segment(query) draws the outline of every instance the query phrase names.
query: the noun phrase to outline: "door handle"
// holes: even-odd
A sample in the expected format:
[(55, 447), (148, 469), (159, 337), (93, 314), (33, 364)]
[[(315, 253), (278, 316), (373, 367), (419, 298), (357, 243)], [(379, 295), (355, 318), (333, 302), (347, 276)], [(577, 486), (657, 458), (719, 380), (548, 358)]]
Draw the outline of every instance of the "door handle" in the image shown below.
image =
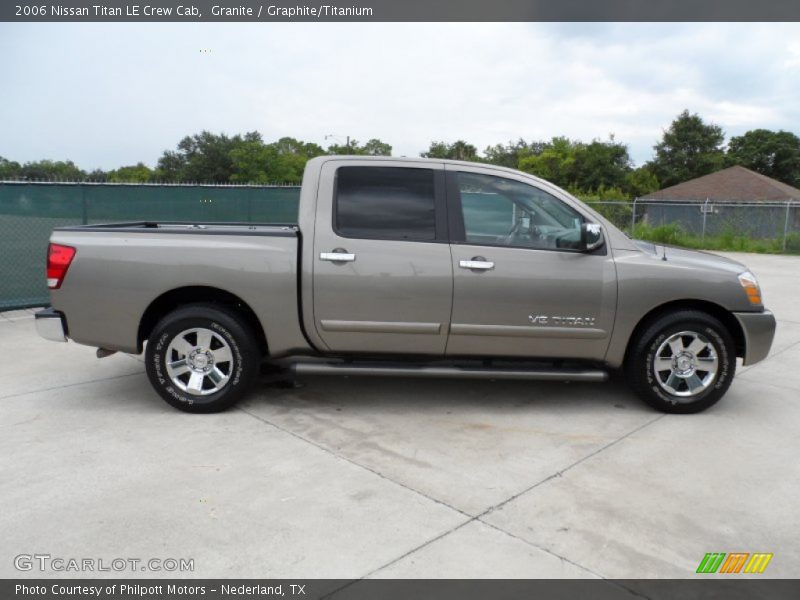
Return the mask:
[(489, 270), (494, 269), (495, 263), (492, 261), (488, 261), (482, 257), (474, 257), (469, 260), (459, 260), (459, 267), (461, 268), (473, 270)]
[(355, 261), (356, 256), (352, 253), (337, 251), (332, 252), (320, 252), (320, 260), (335, 262), (351, 262)]

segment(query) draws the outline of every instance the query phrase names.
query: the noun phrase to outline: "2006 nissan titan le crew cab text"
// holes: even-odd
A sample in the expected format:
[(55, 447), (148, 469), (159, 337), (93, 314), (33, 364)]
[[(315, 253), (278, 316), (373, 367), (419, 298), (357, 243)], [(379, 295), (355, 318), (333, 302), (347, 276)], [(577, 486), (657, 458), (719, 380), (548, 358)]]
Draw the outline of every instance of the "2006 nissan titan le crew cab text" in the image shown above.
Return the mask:
[(52, 234), (46, 269), (53, 307), (36, 314), (37, 329), (47, 339), (98, 346), (98, 357), (117, 351), (146, 354), (146, 371), (154, 388), (171, 405), (190, 412), (215, 412), (231, 406), (248, 391), (266, 362), (300, 373), (583, 381), (604, 381), (610, 370), (623, 369), (627, 381), (643, 400), (661, 412), (696, 413), (718, 402), (731, 384), (739, 356), (747, 366), (766, 358), (775, 333), (775, 319), (763, 305), (758, 280), (742, 264), (715, 255), (632, 240), (593, 210), (552, 184), (513, 169), (446, 160), (327, 156), (309, 160), (304, 173), (297, 224), (128, 223), (57, 228)]

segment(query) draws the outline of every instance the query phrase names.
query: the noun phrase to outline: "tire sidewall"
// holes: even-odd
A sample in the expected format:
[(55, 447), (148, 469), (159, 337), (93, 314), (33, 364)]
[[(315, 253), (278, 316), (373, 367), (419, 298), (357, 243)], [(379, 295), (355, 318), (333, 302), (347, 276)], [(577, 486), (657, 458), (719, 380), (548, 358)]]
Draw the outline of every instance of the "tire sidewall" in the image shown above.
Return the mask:
[[(194, 309), (180, 309), (168, 315), (155, 327), (148, 343), (146, 354), (146, 365), (149, 378), (156, 391), (172, 406), (190, 412), (216, 412), (232, 405), (246, 392), (253, 378), (253, 373), (257, 368), (253, 356), (254, 351), (250, 338), (241, 324), (229, 315), (214, 309), (198, 307)], [(194, 395), (182, 390), (174, 384), (166, 370), (167, 351), (170, 344), (177, 335), (186, 330), (193, 328), (207, 328), (222, 337), (231, 348), (232, 360), (232, 369), (229, 380), (221, 390), (212, 394), (204, 395)]]
[[(728, 348), (721, 334), (711, 326), (697, 322), (667, 327), (653, 339), (647, 348), (645, 363), (645, 377), (649, 389), (664, 402), (673, 405), (687, 405), (702, 401), (706, 397), (715, 393), (724, 393), (730, 382), (730, 357)], [(702, 335), (711, 342), (718, 357), (718, 370), (713, 384), (687, 402), (687, 397), (676, 396), (671, 394), (662, 388), (657, 381), (653, 366), (657, 351), (665, 340), (684, 329), (689, 331), (693, 331)]]
[[(629, 384), (646, 403), (660, 411), (680, 414), (697, 413), (713, 405), (725, 394), (733, 379), (736, 367), (736, 356), (735, 345), (730, 334), (720, 321), (708, 314), (697, 311), (682, 311), (664, 315), (655, 321), (639, 335), (626, 360), (626, 371)], [(705, 337), (713, 346), (718, 358), (718, 372), (712, 385), (698, 395), (690, 398), (672, 395), (661, 387), (657, 381), (653, 366), (658, 349), (665, 340), (676, 333), (684, 330), (695, 332)]]

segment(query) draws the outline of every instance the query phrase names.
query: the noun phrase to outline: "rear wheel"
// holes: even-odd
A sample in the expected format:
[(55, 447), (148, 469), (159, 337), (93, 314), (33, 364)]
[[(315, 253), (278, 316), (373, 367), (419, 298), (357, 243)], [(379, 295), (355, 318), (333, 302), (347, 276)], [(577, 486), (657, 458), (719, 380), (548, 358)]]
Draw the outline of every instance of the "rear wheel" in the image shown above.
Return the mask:
[(663, 315), (643, 330), (632, 343), (625, 365), (627, 381), (643, 400), (658, 410), (669, 413), (697, 413), (713, 405), (725, 394), (733, 379), (736, 365), (735, 346), (731, 335), (718, 319), (704, 312), (685, 310)]
[(146, 370), (151, 383), (157, 392), (171, 405), (181, 410), (194, 413), (218, 412), (232, 406), (246, 393), (258, 374), (260, 359), (257, 345), (246, 324), (234, 313), (216, 305), (196, 304), (177, 309), (162, 318), (153, 330), (146, 348)]

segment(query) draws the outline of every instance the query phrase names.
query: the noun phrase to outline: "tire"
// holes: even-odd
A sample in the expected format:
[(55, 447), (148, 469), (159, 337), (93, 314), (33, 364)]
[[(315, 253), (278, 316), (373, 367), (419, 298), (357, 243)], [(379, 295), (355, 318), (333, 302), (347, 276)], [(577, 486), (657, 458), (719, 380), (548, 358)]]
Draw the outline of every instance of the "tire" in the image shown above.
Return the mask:
[(232, 406), (244, 396), (258, 375), (261, 359), (257, 344), (246, 323), (234, 313), (220, 306), (211, 304), (192, 304), (172, 311), (157, 323), (148, 340), (145, 357), (147, 375), (154, 389), (173, 407), (192, 413), (210, 413), (219, 412)]
[(735, 345), (731, 335), (718, 319), (702, 311), (682, 310), (663, 315), (645, 327), (633, 341), (629, 349), (625, 364), (626, 379), (633, 390), (650, 406), (665, 413), (680, 414), (698, 413), (712, 406), (725, 394), (735, 376), (736, 360)]

